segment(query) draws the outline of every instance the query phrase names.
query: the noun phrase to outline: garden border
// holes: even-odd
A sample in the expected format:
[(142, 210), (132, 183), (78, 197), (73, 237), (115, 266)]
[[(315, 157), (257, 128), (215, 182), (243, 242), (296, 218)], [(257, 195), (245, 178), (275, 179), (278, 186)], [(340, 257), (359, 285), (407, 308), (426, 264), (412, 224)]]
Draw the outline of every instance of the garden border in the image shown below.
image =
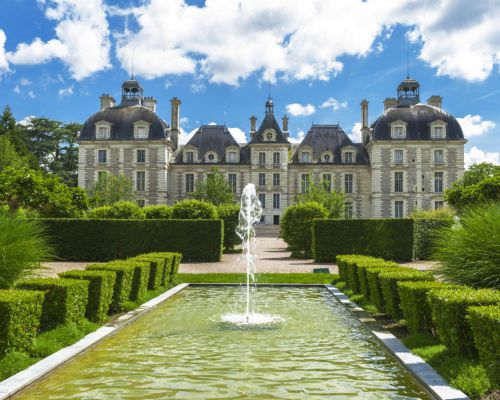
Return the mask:
[[(189, 286), (197, 287), (206, 286), (218, 286), (223, 287), (232, 286), (239, 287), (243, 284), (207, 283), (183, 283), (174, 287), (96, 330), (77, 342), (56, 352), (24, 370), (0, 382), (0, 400), (8, 399), (15, 394), (39, 380), (60, 366), (70, 361), (77, 356), (100, 342), (105, 338), (115, 334), (135, 320), (150, 311), (158, 305)], [(412, 353), (403, 343), (392, 334), (386, 330), (360, 306), (353, 302), (343, 293), (333, 285), (325, 284), (257, 284), (257, 286), (266, 287), (323, 287), (343, 305), (377, 340), (430, 394), (439, 400), (470, 400), (463, 392), (450, 386), (434, 369), (421, 358)]]

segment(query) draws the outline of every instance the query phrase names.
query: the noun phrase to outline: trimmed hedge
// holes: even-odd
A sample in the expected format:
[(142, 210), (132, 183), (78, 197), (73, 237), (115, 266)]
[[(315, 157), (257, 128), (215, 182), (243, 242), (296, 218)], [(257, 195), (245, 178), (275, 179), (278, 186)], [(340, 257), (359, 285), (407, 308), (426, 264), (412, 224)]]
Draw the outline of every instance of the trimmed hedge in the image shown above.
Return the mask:
[(113, 294), (116, 277), (116, 273), (111, 271), (89, 270), (73, 270), (58, 274), (61, 278), (70, 279), (77, 279), (89, 281), (88, 292), (88, 299), (85, 316), (91, 321), (96, 322), (104, 322), (107, 318), (108, 312), (113, 299)]
[(220, 261), (222, 253), (223, 239), (223, 222), (219, 220), (100, 220), (78, 219), (42, 219), (47, 231), (47, 235), (52, 238), (56, 254), (60, 259), (80, 261), (107, 261), (126, 258), (152, 252), (167, 252), (172, 251), (182, 253), (184, 259), (188, 261)]
[(424, 272), (408, 268), (401, 269), (397, 268), (389, 271), (381, 272), (378, 276), (379, 279), (386, 311), (396, 322), (404, 316), (400, 307), (400, 300), (397, 283), (405, 281), (434, 281), (433, 275), (429, 272)]
[(398, 284), (398, 290), (400, 301), (400, 305), (408, 330), (413, 334), (426, 332), (433, 333), (435, 329), (432, 319), (432, 315), (427, 298), (428, 291), (434, 289), (457, 289), (463, 286), (434, 281), (400, 281)]
[(357, 264), (357, 272), (360, 290), (361, 293), (366, 301), (370, 301), (370, 293), (368, 280), (367, 275), (367, 270), (371, 268), (381, 268), (385, 270), (395, 268), (400, 268), (401, 266), (397, 263), (389, 261), (378, 261), (383, 259), (372, 258), (374, 259), (361, 262)]
[[(367, 268), (366, 271), (367, 278), (370, 297), (370, 300), (375, 306), (379, 312), (384, 313), (386, 310), (382, 289), (379, 277), (379, 274), (387, 272), (387, 267), (379, 267)], [(406, 271), (406, 268), (400, 267), (391, 268), (391, 271)]]
[(217, 207), (217, 212), (220, 219), (224, 221), (224, 248), (228, 250), (232, 249), (236, 245), (241, 244), (241, 238), (237, 235), (236, 230), (239, 223), (239, 218), (240, 206), (236, 204), (223, 204), (218, 206)]
[(72, 322), (79, 323), (84, 319), (88, 297), (88, 290), (89, 282), (80, 280), (70, 279), (46, 278), (35, 278), (25, 280), (18, 283), (16, 287), (20, 289), (41, 291), (45, 291), (42, 313), (40, 323), (40, 330), (46, 330)]
[(467, 311), (467, 319), (471, 327), (473, 334), (475, 346), (478, 352), (481, 363), (485, 368), (492, 386), (496, 388), (500, 388), (500, 306), (490, 306), (470, 307)]
[(465, 317), (467, 308), (471, 306), (492, 305), (496, 305), (500, 304), (500, 292), (492, 289), (478, 289), (464, 288), (459, 290), (447, 289), (433, 289), (428, 292), (428, 297), (432, 313), (432, 317), (436, 327), (438, 335), (450, 350), (458, 354), (475, 357), (476, 353), (472, 331), (470, 326)]
[(177, 274), (179, 267), (180, 261), (182, 256), (180, 253), (168, 252), (159, 252), (155, 253), (149, 253), (144, 256), (155, 257), (164, 262), (165, 266), (164, 274), (161, 281), (161, 286), (165, 286), (173, 281), (174, 278)]
[(28, 351), (32, 348), (40, 323), (44, 298), (44, 293), (39, 291), (11, 290), (0, 290), (0, 357), (7, 352), (16, 351)]
[(424, 260), (429, 258), (433, 250), (432, 248), (432, 244), (436, 234), (442, 227), (449, 227), (453, 224), (453, 220), (447, 219), (414, 219), (414, 234), (413, 257), (417, 259)]
[(357, 254), (396, 260), (408, 260), (412, 258), (413, 252), (413, 219), (397, 219), (333, 220), (319, 219), (313, 221), (312, 236), (314, 258), (316, 262), (334, 262), (338, 254)]
[(141, 255), (130, 259), (131, 261), (148, 262), (150, 267), (149, 272), (147, 290), (153, 290), (160, 286), (162, 282), (165, 272), (165, 263), (164, 259), (160, 259), (156, 257), (152, 257), (149, 255)]
[(134, 265), (134, 273), (133, 277), (131, 290), (129, 300), (137, 300), (143, 297), (147, 291), (148, 286), (149, 282), (150, 270), (150, 262), (145, 262), (134, 260), (126, 260)]

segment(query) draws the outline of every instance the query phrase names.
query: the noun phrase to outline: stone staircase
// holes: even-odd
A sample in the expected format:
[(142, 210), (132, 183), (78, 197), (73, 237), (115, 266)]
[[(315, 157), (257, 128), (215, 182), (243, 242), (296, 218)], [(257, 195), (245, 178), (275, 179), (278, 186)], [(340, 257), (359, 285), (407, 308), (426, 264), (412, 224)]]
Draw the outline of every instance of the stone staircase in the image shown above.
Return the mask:
[(255, 227), (256, 236), (259, 237), (267, 237), (278, 238), (279, 236), (279, 225), (278, 225), (257, 224)]

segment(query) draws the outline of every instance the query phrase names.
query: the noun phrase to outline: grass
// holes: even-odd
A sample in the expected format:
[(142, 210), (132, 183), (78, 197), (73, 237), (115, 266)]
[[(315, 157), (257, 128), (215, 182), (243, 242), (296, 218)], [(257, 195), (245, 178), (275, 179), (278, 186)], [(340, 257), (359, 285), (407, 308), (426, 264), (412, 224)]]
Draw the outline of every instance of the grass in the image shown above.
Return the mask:
[[(323, 273), (261, 273), (256, 276), (257, 283), (271, 283), (294, 284), (330, 284), (333, 282), (338, 280), (338, 275)], [(208, 274), (177, 274), (177, 283), (246, 283), (246, 274), (242, 273), (210, 273)]]

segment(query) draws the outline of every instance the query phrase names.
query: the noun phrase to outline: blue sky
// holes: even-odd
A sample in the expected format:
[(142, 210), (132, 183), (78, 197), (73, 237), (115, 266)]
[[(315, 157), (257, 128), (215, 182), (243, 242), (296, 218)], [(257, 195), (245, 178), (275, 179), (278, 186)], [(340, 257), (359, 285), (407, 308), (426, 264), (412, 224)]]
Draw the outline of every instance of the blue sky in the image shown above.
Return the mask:
[(182, 126), (187, 135), (202, 123), (226, 123), (240, 142), (248, 131), (250, 114), (262, 118), (270, 75), (276, 116), (289, 115), (291, 136), (298, 139), (313, 123), (338, 123), (355, 139), (359, 125), (359, 103), (365, 98), (370, 102), (369, 115), (371, 122), (383, 111), (383, 98), (395, 96), (395, 87), (406, 75), (408, 52), (410, 61), (410, 75), (420, 82), (422, 102), (435, 93), (443, 96), (445, 109), (458, 118), (469, 141), (466, 147), (466, 163), (485, 161), (500, 163), (500, 0), (473, 2), (467, 0), (377, 1), (310, 0), (306, 2), (285, 0), (212, 0), (206, 1), (158, 0), (4, 0), (0, 21), (0, 108), (9, 104), (18, 120), (34, 115), (66, 121), (82, 122), (98, 109), (99, 95), (109, 92), (119, 99), (121, 82), (130, 76), (133, 64), (136, 77), (143, 83), (146, 95), (157, 97), (159, 115), (169, 120), (169, 99), (174, 96), (181, 98)]

